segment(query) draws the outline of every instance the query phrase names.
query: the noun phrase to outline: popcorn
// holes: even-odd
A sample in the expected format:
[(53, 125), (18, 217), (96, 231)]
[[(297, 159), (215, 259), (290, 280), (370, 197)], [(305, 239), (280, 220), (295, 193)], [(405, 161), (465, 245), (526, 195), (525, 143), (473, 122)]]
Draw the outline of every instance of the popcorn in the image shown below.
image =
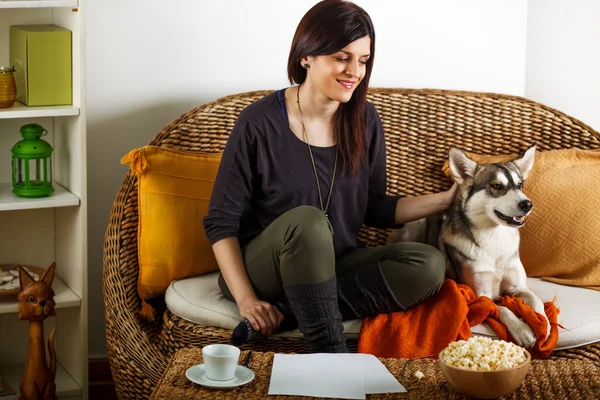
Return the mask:
[(416, 370), (415, 377), (419, 380), (421, 380), (424, 376), (424, 375), (419, 369), (417, 372)]
[(471, 370), (486, 371), (513, 368), (521, 364), (526, 361), (527, 357), (523, 348), (512, 343), (501, 340), (495, 340), (485, 337), (471, 337), (467, 341), (463, 340), (452, 342), (443, 351), (441, 356), (446, 363), (454, 367)]

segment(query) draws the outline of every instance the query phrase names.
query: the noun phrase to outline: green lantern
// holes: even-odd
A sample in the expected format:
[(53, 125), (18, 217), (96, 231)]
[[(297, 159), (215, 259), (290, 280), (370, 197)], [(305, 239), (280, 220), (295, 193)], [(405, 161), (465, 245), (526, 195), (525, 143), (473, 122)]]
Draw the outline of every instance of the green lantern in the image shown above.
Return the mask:
[(19, 129), (24, 139), (15, 144), (12, 149), (12, 173), (13, 193), (22, 197), (44, 197), (49, 195), (54, 192), (52, 173), (52, 162), (51, 157), (53, 149), (49, 143), (40, 138), (47, 134), (47, 130), (37, 124), (26, 124)]

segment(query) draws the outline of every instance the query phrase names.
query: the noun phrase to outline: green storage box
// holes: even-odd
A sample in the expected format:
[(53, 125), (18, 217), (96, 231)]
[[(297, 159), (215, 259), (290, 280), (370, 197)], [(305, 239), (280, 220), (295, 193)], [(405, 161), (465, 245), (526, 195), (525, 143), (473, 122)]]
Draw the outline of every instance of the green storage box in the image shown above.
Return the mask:
[(10, 27), (10, 62), (15, 68), (15, 78), (17, 89), (17, 100), (29, 106), (72, 105), (72, 31), (55, 25), (15, 25)]

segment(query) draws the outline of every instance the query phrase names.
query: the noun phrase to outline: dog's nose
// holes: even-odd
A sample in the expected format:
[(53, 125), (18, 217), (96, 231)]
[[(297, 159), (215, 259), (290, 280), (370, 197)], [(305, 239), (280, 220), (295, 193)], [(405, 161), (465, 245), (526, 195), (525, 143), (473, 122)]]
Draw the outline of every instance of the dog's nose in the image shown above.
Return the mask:
[(532, 202), (529, 200), (524, 200), (519, 203), (520, 210), (527, 212), (531, 210), (532, 208)]
[(38, 303), (43, 307), (45, 306), (46, 302), (47, 301), (43, 300)]

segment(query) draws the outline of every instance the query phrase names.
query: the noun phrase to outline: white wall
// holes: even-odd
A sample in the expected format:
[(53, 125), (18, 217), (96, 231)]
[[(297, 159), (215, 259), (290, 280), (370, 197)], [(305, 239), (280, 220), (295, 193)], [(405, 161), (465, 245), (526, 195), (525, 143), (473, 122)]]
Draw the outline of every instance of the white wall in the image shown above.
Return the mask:
[(579, 119), (599, 132), (600, 130), (600, 0), (529, 0), (528, 17), (526, 97), (557, 109)]
[[(102, 246), (110, 208), (126, 171), (118, 160), (130, 150), (145, 145), (163, 126), (191, 108), (228, 94), (261, 89), (275, 89), (287, 86), (286, 67), (289, 46), (297, 24), (303, 15), (316, 1), (246, 0), (195, 1), (191, 0), (159, 1), (155, 0), (88, 1), (87, 20), (87, 58), (89, 210), (89, 299), (90, 336), (89, 351), (91, 357), (106, 357), (102, 287)], [(374, 22), (377, 38), (376, 60), (371, 85), (383, 87), (424, 87), (498, 92), (519, 95), (525, 95), (525, 72), (527, 5), (525, 0), (482, 1), (478, 0), (362, 0), (357, 2), (369, 12)]]

